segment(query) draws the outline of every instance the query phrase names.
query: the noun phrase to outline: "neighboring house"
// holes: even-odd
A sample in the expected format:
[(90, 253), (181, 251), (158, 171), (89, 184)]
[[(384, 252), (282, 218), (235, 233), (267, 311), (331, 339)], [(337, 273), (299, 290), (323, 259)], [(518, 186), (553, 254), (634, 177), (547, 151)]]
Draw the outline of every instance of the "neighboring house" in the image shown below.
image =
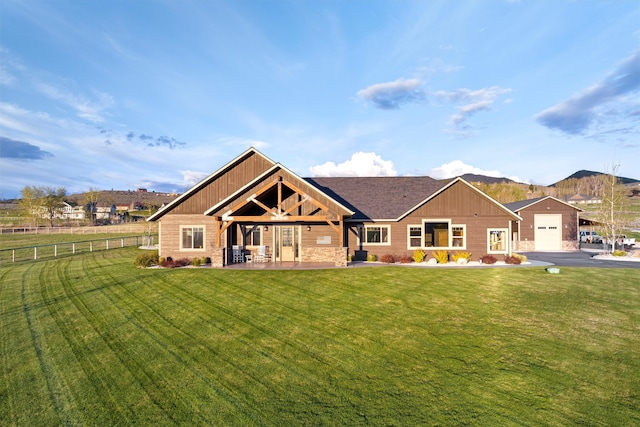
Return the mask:
[(598, 204), (602, 203), (602, 199), (600, 197), (583, 194), (577, 194), (568, 198), (567, 201), (568, 203), (573, 205), (576, 204), (580, 205), (587, 204)]
[(95, 220), (107, 220), (109, 221), (115, 218), (117, 213), (116, 209), (116, 205), (113, 203), (101, 202), (96, 203), (98, 204), (93, 205), (92, 209)]
[(513, 223), (512, 228), (513, 232), (512, 239), (516, 250), (523, 251), (557, 251), (578, 249), (579, 244), (578, 235), (579, 213), (581, 209), (550, 196), (504, 204), (507, 208), (519, 215), (522, 219)]
[(346, 265), (347, 254), (363, 258), (368, 254), (411, 255), (415, 249), (471, 252), (476, 259), (485, 254), (510, 254), (513, 249), (511, 241), (512, 229), (522, 218), (461, 178), (445, 182), (426, 177), (318, 178), (304, 179), (251, 148), (200, 182), (147, 219), (159, 222), (159, 253), (161, 257), (210, 257), (214, 266), (221, 266), (234, 261), (234, 248), (242, 248), (252, 254), (267, 249), (270, 261), (329, 262), (339, 266)]
[[(63, 202), (60, 208), (55, 212), (54, 219), (84, 219), (85, 215), (84, 210), (82, 206), (75, 206), (70, 204), (66, 202)], [(46, 208), (42, 207), (34, 208), (34, 212), (35, 212), (43, 218), (49, 218)]]

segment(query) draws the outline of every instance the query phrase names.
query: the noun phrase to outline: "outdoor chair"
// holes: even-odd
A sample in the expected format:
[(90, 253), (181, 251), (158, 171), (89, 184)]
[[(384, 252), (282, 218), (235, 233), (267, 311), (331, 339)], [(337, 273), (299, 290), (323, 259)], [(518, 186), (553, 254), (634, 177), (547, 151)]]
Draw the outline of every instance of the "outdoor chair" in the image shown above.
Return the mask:
[(233, 263), (242, 263), (244, 260), (243, 256), (243, 252), (240, 246), (238, 245), (233, 245), (232, 248), (233, 259)]

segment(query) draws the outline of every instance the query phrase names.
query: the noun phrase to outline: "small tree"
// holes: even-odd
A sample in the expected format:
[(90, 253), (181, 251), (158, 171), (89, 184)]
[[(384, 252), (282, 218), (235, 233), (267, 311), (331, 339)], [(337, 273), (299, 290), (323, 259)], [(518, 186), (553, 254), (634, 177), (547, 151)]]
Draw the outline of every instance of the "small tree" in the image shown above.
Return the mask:
[(62, 187), (55, 188), (51, 187), (25, 186), (21, 191), (22, 198), (19, 203), (21, 207), (26, 214), (33, 217), (36, 227), (40, 216), (48, 219), (52, 228), (54, 219), (61, 212), (66, 194), (66, 189)]
[(615, 251), (615, 240), (629, 224), (629, 215), (625, 213), (627, 202), (626, 191), (616, 175), (619, 165), (614, 165), (612, 168), (612, 173), (600, 175), (602, 192), (601, 196), (602, 202), (597, 212), (597, 220), (601, 223), (600, 230), (605, 243), (608, 241), (611, 242), (611, 252)]

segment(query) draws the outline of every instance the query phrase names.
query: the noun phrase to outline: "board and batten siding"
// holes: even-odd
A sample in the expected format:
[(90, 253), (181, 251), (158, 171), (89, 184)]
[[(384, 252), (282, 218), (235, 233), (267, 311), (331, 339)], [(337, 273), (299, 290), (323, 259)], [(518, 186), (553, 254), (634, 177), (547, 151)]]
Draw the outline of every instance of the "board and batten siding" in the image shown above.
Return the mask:
[[(488, 253), (488, 229), (503, 229), (507, 231), (507, 239), (511, 235), (510, 230), (512, 217), (507, 211), (463, 183), (459, 182), (440, 193), (399, 221), (382, 221), (366, 222), (365, 225), (385, 225), (390, 227), (391, 236), (389, 245), (380, 244), (372, 245), (360, 244), (357, 235), (357, 224), (350, 223), (347, 235), (347, 243), (351, 254), (361, 250), (379, 257), (385, 254), (391, 254), (396, 256), (409, 255), (413, 254), (414, 249), (409, 249), (408, 236), (409, 225), (420, 225), (426, 220), (450, 220), (452, 225), (465, 225), (466, 237), (466, 248), (447, 248), (448, 252), (463, 251), (471, 252), (474, 260)], [(424, 248), (427, 255), (431, 257), (430, 251), (438, 249)]]
[(274, 165), (263, 157), (254, 153), (236, 165), (231, 165), (205, 186), (192, 194), (191, 196), (184, 200), (170, 212), (174, 214), (190, 214), (199, 213), (201, 214), (211, 207), (223, 200)]

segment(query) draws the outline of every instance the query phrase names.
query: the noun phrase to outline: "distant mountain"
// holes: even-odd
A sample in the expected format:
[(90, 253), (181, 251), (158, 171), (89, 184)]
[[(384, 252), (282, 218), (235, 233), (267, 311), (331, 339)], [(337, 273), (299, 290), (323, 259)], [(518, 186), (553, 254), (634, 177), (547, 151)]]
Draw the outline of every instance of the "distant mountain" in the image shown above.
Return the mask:
[[(560, 182), (570, 179), (580, 179), (593, 176), (597, 176), (604, 175), (604, 173), (594, 171), (584, 170), (580, 170), (569, 176), (557, 182), (550, 185), (550, 187), (554, 187)], [(640, 180), (630, 178), (622, 177), (617, 177), (622, 184), (633, 184), (640, 183)]]

